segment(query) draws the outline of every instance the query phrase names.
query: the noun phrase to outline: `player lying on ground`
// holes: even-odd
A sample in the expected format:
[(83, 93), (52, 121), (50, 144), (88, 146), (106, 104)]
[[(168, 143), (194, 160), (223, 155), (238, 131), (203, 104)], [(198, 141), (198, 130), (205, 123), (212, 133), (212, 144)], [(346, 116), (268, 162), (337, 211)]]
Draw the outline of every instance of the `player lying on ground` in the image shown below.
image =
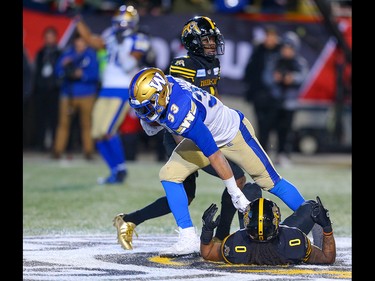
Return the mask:
[[(281, 217), (279, 207), (271, 200), (264, 198), (258, 198), (252, 201), (248, 206), (244, 214), (244, 218), (245, 228), (237, 231), (229, 235), (221, 243), (212, 239), (214, 230), (218, 224), (221, 215), (214, 219), (218, 207), (213, 203), (204, 213), (202, 217), (203, 225), (201, 236), (201, 255), (204, 259), (214, 261), (224, 261), (231, 264), (281, 265), (307, 263), (314, 264), (334, 264), (336, 256), (336, 246), (328, 210), (325, 209), (319, 197), (316, 197), (317, 201), (309, 200), (305, 202), (290, 216), (280, 223)], [(323, 227), (323, 245), (321, 249), (311, 243), (307, 236), (315, 222)]]

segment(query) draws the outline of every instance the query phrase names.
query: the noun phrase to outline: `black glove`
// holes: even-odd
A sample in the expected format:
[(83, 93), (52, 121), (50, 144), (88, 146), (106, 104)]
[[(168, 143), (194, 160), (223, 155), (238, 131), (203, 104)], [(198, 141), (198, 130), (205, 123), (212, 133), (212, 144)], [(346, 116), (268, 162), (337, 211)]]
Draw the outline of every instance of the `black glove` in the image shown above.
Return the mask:
[(202, 232), (200, 238), (202, 244), (209, 244), (213, 236), (213, 232), (214, 230), (218, 225), (220, 221), (220, 215), (217, 216), (216, 220), (214, 220), (214, 217), (218, 209), (219, 208), (215, 205), (217, 204), (212, 203), (208, 209), (206, 210), (202, 216), (202, 224), (203, 222)]
[(311, 215), (314, 222), (322, 226), (324, 233), (328, 233), (332, 232), (332, 228), (331, 223), (332, 225), (329, 215), (329, 211), (325, 208), (324, 207), (319, 197), (317, 195), (316, 200), (317, 198), (317, 203), (312, 207), (312, 211)]

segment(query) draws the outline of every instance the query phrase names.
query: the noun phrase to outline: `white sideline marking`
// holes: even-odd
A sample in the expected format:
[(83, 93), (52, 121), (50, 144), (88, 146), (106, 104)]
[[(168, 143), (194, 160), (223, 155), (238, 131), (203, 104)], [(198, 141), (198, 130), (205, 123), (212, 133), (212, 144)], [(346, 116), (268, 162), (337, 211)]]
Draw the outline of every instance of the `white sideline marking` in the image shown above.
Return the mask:
[[(278, 279), (315, 280), (348, 280), (348, 278), (338, 279), (337, 276), (310, 274), (305, 275), (291, 274), (244, 273), (216, 269), (215, 266), (201, 268), (185, 266), (168, 266), (152, 263), (144, 257), (138, 257), (150, 253), (157, 253), (162, 249), (169, 246), (176, 241), (177, 237), (164, 235), (158, 236), (144, 235), (133, 240), (134, 250), (130, 251), (123, 250), (117, 242), (115, 235), (89, 236), (85, 235), (65, 236), (28, 236), (23, 238), (23, 280), (65, 280), (91, 281), (96, 280), (160, 280), (221, 281), (234, 280), (238, 281), (251, 280), (274, 280)], [(299, 265), (292, 269), (324, 271), (340, 270), (352, 273), (352, 238), (336, 237), (337, 255), (336, 266)], [(129, 260), (129, 265), (118, 261)]]

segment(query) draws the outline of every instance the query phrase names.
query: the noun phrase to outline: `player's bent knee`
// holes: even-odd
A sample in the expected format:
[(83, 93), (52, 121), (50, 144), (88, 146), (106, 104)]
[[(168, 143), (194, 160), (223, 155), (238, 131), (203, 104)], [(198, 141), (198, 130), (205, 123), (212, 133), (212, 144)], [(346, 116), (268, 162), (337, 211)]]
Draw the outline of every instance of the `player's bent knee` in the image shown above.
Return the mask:
[(106, 134), (104, 131), (96, 129), (95, 131), (94, 129), (91, 131), (91, 135), (93, 139), (97, 140), (104, 139), (104, 138)]
[(166, 181), (177, 182), (181, 182), (184, 180), (180, 178), (180, 177), (175, 174), (177, 174), (175, 170), (174, 171), (173, 166), (167, 163), (160, 169), (159, 173), (159, 177), (160, 181)]
[(263, 190), (268, 191), (274, 187), (275, 185), (271, 178), (269, 177), (265, 178), (257, 179), (256, 178), (255, 183), (259, 185)]

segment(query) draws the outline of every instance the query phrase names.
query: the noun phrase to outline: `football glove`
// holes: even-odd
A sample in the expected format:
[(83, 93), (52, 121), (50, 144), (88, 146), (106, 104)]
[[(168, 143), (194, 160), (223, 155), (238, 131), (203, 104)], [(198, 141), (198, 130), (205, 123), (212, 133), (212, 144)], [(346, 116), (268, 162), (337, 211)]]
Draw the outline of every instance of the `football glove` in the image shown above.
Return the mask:
[(239, 212), (244, 213), (246, 209), (246, 208), (250, 203), (250, 202), (245, 196), (242, 192), (240, 194), (232, 196), (231, 194), (231, 198), (232, 202), (235, 207)]
[(142, 127), (148, 136), (152, 136), (157, 134), (159, 132), (164, 129), (164, 127), (152, 124), (150, 124), (146, 121), (142, 119), (140, 119), (140, 123)]
[(319, 196), (316, 197), (317, 203), (312, 207), (312, 211), (311, 216), (315, 223), (319, 224), (323, 228), (323, 232), (328, 233), (332, 232), (332, 224), (330, 219), (329, 212), (323, 205), (319, 197)]
[(206, 245), (209, 244), (213, 236), (213, 232), (214, 230), (218, 225), (220, 221), (220, 215), (217, 216), (216, 220), (214, 220), (215, 215), (218, 209), (219, 208), (215, 205), (217, 204), (212, 203), (207, 210), (203, 213), (202, 218), (203, 227), (202, 228), (202, 232), (200, 238), (201, 242)]

